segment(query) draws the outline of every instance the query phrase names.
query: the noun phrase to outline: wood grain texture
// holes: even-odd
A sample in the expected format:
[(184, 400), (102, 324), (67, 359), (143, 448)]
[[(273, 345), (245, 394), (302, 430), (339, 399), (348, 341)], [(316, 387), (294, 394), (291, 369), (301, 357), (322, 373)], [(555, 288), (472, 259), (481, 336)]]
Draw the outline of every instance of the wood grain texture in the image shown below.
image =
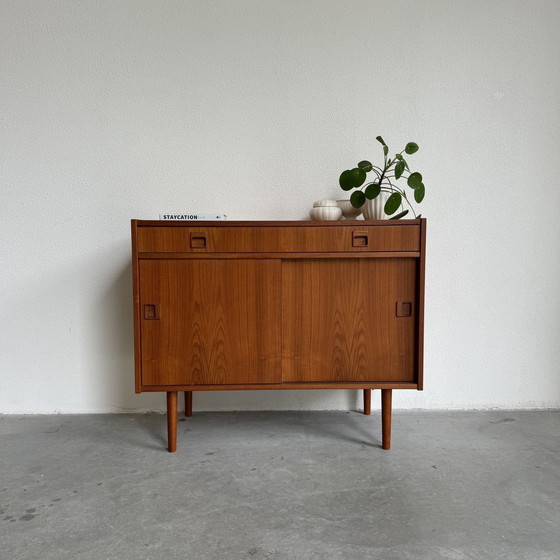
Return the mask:
[(192, 385), (183, 384), (179, 385), (142, 385), (142, 392), (157, 392), (174, 390), (181, 391), (234, 391), (239, 390), (243, 391), (252, 390), (340, 390), (360, 390), (367, 388), (374, 390), (377, 389), (417, 389), (417, 383), (401, 382), (324, 382), (291, 383), (286, 382), (284, 383), (268, 383), (270, 384), (256, 383), (249, 384), (241, 383), (230, 384)]
[(382, 414), (382, 449), (389, 450), (391, 446), (391, 434), (392, 412), (392, 390), (388, 389), (383, 389), (381, 392), (382, 404), (381, 402)]
[(423, 390), (424, 354), (424, 313), (425, 291), (425, 278), (426, 256), (426, 233), (427, 223), (426, 219), (421, 219), (420, 244), (420, 253), (418, 266), (419, 270), (417, 291), (418, 305), (417, 313), (418, 317), (416, 322), (417, 332), (417, 343), (418, 347), (417, 354), (417, 374), (418, 390)]
[(158, 304), (160, 308), (160, 320), (142, 320), (142, 385), (167, 385), (247, 383), (271, 383), (280, 382), (280, 260), (174, 260), (146, 261), (142, 260), (139, 267), (142, 280), (140, 304)]
[(177, 391), (167, 392), (167, 417), (168, 439), (168, 452), (175, 452), (177, 448), (177, 404), (178, 396)]
[(364, 414), (366, 415), (370, 415), (371, 413), (371, 389), (364, 389), (363, 392), (364, 410)]
[(132, 220), (131, 225), (132, 251), (133, 310), (133, 314), (134, 320), (133, 324), (134, 332), (134, 357), (135, 379), (135, 393), (141, 393), (142, 380), (141, 377), (141, 333), (140, 310), (139, 293), (140, 295), (140, 283), (137, 238), (137, 220)]
[[(342, 225), (337, 227), (234, 227), (222, 226), (206, 227), (202, 226), (166, 227), (138, 227), (138, 252), (183, 252), (199, 254), (228, 252), (245, 253), (280, 252), (337, 252), (341, 251), (360, 252), (389, 251), (419, 251), (419, 225), (395, 225), (391, 227), (383, 227), (363, 225), (351, 227)], [(354, 237), (357, 232), (368, 237), (368, 246), (356, 246)], [(206, 241), (193, 245), (193, 236)]]
[(132, 222), (136, 223), (137, 227), (187, 227), (191, 225), (198, 227), (228, 227), (232, 228), (239, 227), (248, 228), (257, 227), (278, 227), (323, 228), (338, 227), (342, 225), (347, 227), (362, 226), (390, 227), (408, 225), (419, 225), (422, 219), (401, 219), (397, 221), (385, 220), (370, 220), (366, 221), (361, 219), (355, 220), (329, 221), (315, 221), (303, 220), (291, 221), (287, 220), (273, 221), (226, 221), (168, 220), (143, 220), (133, 219)]
[(192, 408), (193, 396), (192, 391), (185, 391), (185, 416), (188, 417), (192, 417)]
[[(365, 253), (360, 251), (348, 252), (332, 252), (328, 252), (306, 253), (296, 252), (284, 253), (280, 252), (246, 253), (207, 253), (202, 256), (206, 259), (235, 259), (258, 258), (283, 259), (283, 258), (296, 259), (323, 259), (328, 258), (332, 259), (347, 258), (357, 259), (362, 258), (399, 258), (403, 257), (414, 258), (420, 258), (420, 251), (397, 251), (393, 252), (381, 251), (374, 251)], [(144, 260), (151, 259), (155, 259), (159, 260), (164, 259), (200, 259), (201, 255), (197, 253), (179, 253), (175, 252), (163, 253), (147, 252), (149, 253), (140, 253), (140, 258)]]
[(417, 259), (399, 259), (297, 260), (283, 260), (282, 276), (283, 382), (290, 382), (376, 382), (415, 382), (416, 345), (415, 334), (415, 314), (409, 317), (396, 317), (396, 305), (398, 301), (416, 301)]

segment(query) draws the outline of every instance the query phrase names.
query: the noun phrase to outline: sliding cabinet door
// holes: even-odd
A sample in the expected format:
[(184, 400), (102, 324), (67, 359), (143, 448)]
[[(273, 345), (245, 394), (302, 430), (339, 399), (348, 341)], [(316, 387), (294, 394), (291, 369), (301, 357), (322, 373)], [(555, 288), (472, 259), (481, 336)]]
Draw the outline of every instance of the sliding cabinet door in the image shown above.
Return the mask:
[(146, 259), (140, 261), (140, 313), (142, 348), (142, 385), (157, 386), (256, 383), (275, 383), (281, 381), (280, 362), (281, 343), (280, 338), (280, 261), (259, 259)]
[(282, 265), (283, 381), (288, 382), (416, 382), (417, 341), (416, 333), (418, 260), (414, 258), (341, 258), (327, 260), (317, 259), (285, 260)]

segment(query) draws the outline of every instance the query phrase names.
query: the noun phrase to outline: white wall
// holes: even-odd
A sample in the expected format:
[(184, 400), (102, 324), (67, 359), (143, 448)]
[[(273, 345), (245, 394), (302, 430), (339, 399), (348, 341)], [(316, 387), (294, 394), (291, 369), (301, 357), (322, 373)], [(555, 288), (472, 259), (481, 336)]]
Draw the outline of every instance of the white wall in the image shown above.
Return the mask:
[[(133, 394), (130, 218), (155, 218), (164, 211), (221, 211), (236, 219), (305, 219), (312, 201), (327, 196), (339, 197), (338, 173), (363, 158), (381, 158), (375, 136), (381, 134), (393, 149), (415, 140), (422, 149), (410, 158), (425, 177), (427, 196), (421, 212), (429, 218), (426, 309), (426, 391), (396, 393), (396, 408), (560, 407), (560, 249), (560, 94), (560, 4), (556, 0), (524, 1), (240, 0), (215, 1), (0, 1), (1, 283), (0, 411), (10, 413), (163, 410), (163, 395)], [(358, 403), (354, 392), (278, 392), (196, 394), (195, 409), (348, 408)]]

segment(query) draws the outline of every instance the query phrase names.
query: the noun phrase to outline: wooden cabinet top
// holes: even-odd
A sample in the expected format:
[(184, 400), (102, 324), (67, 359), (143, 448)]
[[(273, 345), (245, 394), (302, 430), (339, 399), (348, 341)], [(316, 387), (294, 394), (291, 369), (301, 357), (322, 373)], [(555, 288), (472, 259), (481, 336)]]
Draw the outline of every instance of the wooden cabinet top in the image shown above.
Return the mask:
[(376, 220), (372, 221), (360, 220), (316, 221), (303, 220), (295, 221), (230, 221), (226, 220), (206, 221), (194, 221), (182, 220), (178, 221), (166, 220), (144, 220), (134, 219), (131, 221), (139, 227), (153, 226), (164, 227), (269, 227), (273, 226), (278, 227), (334, 227), (379, 226), (386, 226), (391, 227), (409, 225), (419, 225), (427, 220), (424, 218), (411, 220)]

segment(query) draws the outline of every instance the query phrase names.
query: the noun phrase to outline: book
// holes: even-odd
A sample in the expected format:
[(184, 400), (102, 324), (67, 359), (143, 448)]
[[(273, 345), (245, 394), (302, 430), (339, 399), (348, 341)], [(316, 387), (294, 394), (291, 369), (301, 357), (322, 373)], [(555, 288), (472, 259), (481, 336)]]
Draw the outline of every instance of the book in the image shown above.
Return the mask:
[(228, 219), (226, 214), (215, 213), (209, 214), (211, 213), (167, 213), (165, 214), (160, 214), (159, 217), (160, 220), (168, 220), (191, 221), (209, 221), (226, 220)]

